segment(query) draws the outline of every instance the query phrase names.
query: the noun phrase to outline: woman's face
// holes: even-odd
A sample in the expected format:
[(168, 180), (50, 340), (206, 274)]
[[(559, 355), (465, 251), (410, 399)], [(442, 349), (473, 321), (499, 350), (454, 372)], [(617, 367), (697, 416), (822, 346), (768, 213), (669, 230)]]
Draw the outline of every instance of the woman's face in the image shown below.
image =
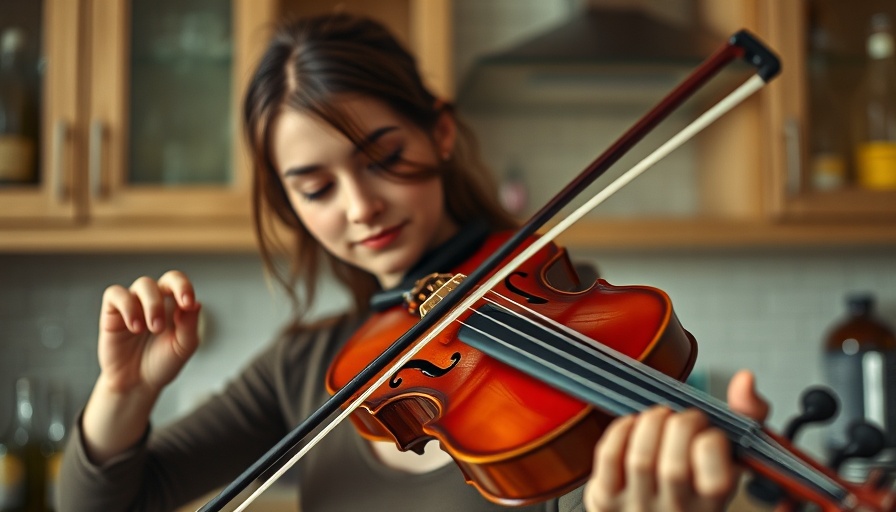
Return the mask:
[[(381, 171), (379, 165), (386, 165), (393, 173), (416, 172), (419, 165), (436, 166), (441, 155), (450, 153), (454, 142), (455, 127), (449, 115), (443, 115), (432, 137), (379, 101), (355, 97), (345, 97), (338, 105), (351, 116), (359, 129), (365, 148), (360, 147), (334, 128), (313, 116), (293, 111), (285, 111), (274, 121), (272, 147), (274, 161), (293, 208), (312, 236), (329, 252), (343, 261), (372, 273), (386, 289), (398, 284), (406, 271), (420, 259), (425, 252), (450, 238), (458, 229), (445, 210), (442, 180), (436, 177), (413, 181), (397, 181)], [(367, 153), (380, 156), (373, 160)]]

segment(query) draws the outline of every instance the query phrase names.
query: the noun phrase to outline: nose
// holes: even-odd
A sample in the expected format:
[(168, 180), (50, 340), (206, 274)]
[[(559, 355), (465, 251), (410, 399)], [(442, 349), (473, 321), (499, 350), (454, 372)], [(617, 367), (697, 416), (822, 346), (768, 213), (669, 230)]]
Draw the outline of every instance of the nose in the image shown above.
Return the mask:
[(369, 223), (376, 219), (379, 214), (385, 209), (385, 201), (371, 184), (362, 183), (361, 180), (351, 180), (351, 183), (344, 187), (347, 202), (346, 209), (348, 221), (354, 223)]

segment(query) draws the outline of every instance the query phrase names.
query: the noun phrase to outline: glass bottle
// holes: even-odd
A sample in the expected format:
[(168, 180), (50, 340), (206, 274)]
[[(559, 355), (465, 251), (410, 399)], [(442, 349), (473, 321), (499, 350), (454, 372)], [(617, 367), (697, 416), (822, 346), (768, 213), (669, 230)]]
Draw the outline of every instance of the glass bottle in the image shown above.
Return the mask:
[(811, 41), (814, 57), (809, 60), (808, 71), (811, 78), (809, 82), (810, 113), (811, 121), (809, 129), (810, 137), (810, 171), (812, 188), (818, 190), (832, 190), (845, 187), (847, 175), (847, 137), (844, 129), (846, 117), (840, 107), (840, 102), (833, 88), (830, 66), (832, 46), (830, 34), (824, 27), (817, 26), (812, 28)]
[(840, 412), (830, 427), (827, 442), (830, 451), (842, 447), (847, 441), (846, 430), (855, 420), (863, 420), (881, 427), (887, 435), (887, 446), (896, 446), (896, 338), (891, 328), (875, 317), (874, 312), (875, 301), (873, 295), (865, 293), (847, 296), (848, 315), (829, 330), (824, 341), (824, 378), (840, 399)]
[(25, 464), (20, 454), (15, 438), (15, 434), (18, 429), (18, 411), (18, 407), (16, 403), (16, 413), (12, 414), (10, 423), (6, 433), (0, 440), (0, 511), (6, 512), (25, 510), (26, 476)]
[(15, 383), (16, 401), (16, 409), (15, 420), (6, 444), (7, 454), (18, 461), (12, 464), (21, 472), (21, 479), (10, 496), (8, 508), (0, 508), (1, 511), (43, 512), (43, 457), (41, 456), (39, 443), (35, 436), (33, 425), (34, 409), (33, 390), (31, 380), (26, 378), (19, 378)]
[(0, 36), (0, 183), (26, 183), (35, 181), (37, 148), (38, 118), (36, 103), (32, 89), (29, 85), (29, 78), (23, 52), (24, 48), (25, 34), (23, 30), (18, 28), (8, 28)]
[(43, 446), (43, 455), (45, 459), (45, 510), (50, 511), (55, 510), (55, 500), (58, 478), (67, 432), (67, 400), (66, 389), (61, 386), (52, 386), (48, 393), (48, 423), (46, 435)]
[(873, 16), (871, 22), (871, 32), (866, 43), (866, 47), (868, 58), (867, 69), (859, 90), (859, 102), (856, 111), (859, 117), (857, 124), (856, 165), (857, 180), (859, 185), (865, 188), (879, 190), (896, 190), (896, 54), (894, 54), (894, 37), (890, 18), (887, 14), (879, 13)]

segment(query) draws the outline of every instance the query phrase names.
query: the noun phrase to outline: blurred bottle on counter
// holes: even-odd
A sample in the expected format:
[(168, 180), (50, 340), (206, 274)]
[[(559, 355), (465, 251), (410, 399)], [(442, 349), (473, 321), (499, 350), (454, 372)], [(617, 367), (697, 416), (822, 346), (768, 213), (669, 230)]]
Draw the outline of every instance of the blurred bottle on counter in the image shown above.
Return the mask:
[(868, 59), (866, 71), (859, 89), (858, 98), (856, 130), (856, 176), (858, 184), (864, 188), (878, 190), (896, 190), (896, 53), (894, 53), (894, 37), (891, 19), (887, 14), (879, 13), (871, 18), (871, 31), (866, 43), (866, 48)]
[(45, 485), (44, 494), (45, 510), (50, 511), (55, 510), (55, 499), (58, 479), (67, 432), (67, 396), (66, 388), (60, 385), (52, 385), (49, 389), (47, 396), (48, 410), (48, 422), (46, 436), (43, 445), (42, 450), (45, 461), (44, 467), (45, 471)]
[(25, 32), (18, 28), (7, 28), (0, 36), (0, 183), (25, 183), (34, 182), (36, 178), (38, 119), (38, 110), (34, 92), (30, 86), (28, 70), (24, 56)]
[(817, 190), (833, 190), (846, 186), (847, 176), (848, 145), (845, 112), (840, 108), (841, 102), (834, 91), (830, 65), (833, 44), (829, 31), (822, 27), (816, 25), (811, 32), (810, 45), (813, 56), (809, 61), (809, 102), (811, 120), (809, 129), (810, 139), (810, 161), (811, 187)]
[(847, 316), (830, 328), (824, 342), (824, 375), (826, 382), (838, 395), (840, 403), (840, 412), (830, 427), (827, 438), (828, 449), (832, 451), (846, 445), (848, 427), (857, 420), (863, 420), (878, 426), (887, 434), (887, 446), (896, 447), (896, 338), (892, 329), (875, 316), (875, 300), (873, 295), (866, 293), (848, 295), (846, 299)]
[(24, 461), (20, 455), (18, 444), (15, 440), (19, 425), (17, 421), (18, 413), (17, 405), (9, 416), (11, 419), (7, 429), (0, 438), (0, 512), (24, 510), (26, 487), (26, 473)]
[(34, 405), (32, 382), (26, 378), (20, 378), (15, 383), (16, 402), (15, 417), (7, 436), (4, 436), (3, 453), (2, 471), (0, 491), (0, 511), (31, 512), (43, 512), (44, 495), (44, 485), (42, 476), (44, 464), (39, 445), (33, 427)]

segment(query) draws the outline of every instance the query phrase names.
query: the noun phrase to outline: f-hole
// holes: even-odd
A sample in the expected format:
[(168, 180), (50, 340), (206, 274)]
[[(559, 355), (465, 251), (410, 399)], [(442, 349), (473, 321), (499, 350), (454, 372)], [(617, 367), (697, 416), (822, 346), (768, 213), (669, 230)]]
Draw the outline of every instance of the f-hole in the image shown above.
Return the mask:
[(511, 291), (525, 298), (528, 303), (533, 304), (544, 304), (548, 302), (548, 300), (542, 297), (531, 294), (515, 286), (511, 281), (511, 277), (517, 275), (524, 278), (528, 277), (527, 272), (516, 271), (505, 277), (505, 286)]
[(458, 351), (451, 355), (451, 362), (447, 367), (442, 368), (429, 361), (421, 359), (414, 359), (409, 361), (399, 369), (391, 379), (389, 384), (391, 388), (397, 388), (402, 382), (402, 378), (398, 377), (399, 373), (406, 369), (417, 369), (427, 377), (436, 378), (440, 377), (448, 373), (461, 360), (461, 355)]

